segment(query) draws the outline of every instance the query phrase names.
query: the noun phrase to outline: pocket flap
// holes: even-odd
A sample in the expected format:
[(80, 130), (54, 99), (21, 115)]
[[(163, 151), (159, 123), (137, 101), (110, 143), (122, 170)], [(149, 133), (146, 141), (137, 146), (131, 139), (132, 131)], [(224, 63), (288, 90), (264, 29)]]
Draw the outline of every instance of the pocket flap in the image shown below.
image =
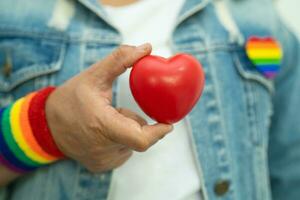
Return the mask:
[(274, 88), (273, 83), (272, 81), (264, 77), (255, 67), (248, 58), (245, 52), (246, 51), (240, 50), (242, 51), (234, 51), (233, 54), (233, 60), (235, 64), (237, 70), (240, 75), (245, 79), (255, 81), (261, 84), (268, 89), (269, 92), (272, 93), (274, 92)]
[[(0, 92), (8, 92), (22, 83), (29, 80), (39, 76), (44, 75), (58, 71), (61, 67), (65, 50), (65, 45), (63, 42), (49, 39), (37, 38), (25, 37), (21, 37), (0, 37), (0, 67), (1, 71), (0, 76)], [(8, 67), (10, 68), (8, 72), (3, 68)]]

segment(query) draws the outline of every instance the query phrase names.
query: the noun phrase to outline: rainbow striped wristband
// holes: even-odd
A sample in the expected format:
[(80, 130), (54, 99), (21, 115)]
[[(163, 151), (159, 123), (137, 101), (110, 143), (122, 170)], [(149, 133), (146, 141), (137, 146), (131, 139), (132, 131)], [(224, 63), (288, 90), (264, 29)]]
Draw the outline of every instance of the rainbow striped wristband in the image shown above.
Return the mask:
[(51, 133), (48, 127), (45, 112), (45, 106), (48, 96), (54, 91), (55, 87), (48, 87), (36, 92), (34, 92), (18, 100), (7, 107), (0, 109), (0, 163), (16, 173), (24, 173), (29, 172), (39, 167), (46, 165), (65, 157), (57, 147), (54, 141)]

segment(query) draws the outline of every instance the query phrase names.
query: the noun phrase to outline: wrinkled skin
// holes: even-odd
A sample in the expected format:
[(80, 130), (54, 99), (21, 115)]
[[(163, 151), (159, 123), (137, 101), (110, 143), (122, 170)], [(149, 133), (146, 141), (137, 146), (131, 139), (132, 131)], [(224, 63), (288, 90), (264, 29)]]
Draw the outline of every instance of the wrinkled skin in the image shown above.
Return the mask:
[[(116, 168), (128, 160), (134, 150), (142, 152), (146, 150), (172, 130), (172, 125), (158, 123), (153, 125), (147, 125), (146, 121), (132, 111), (122, 108), (115, 108), (111, 106), (112, 98), (112, 85), (114, 80), (135, 62), (142, 57), (151, 53), (151, 44), (145, 44), (138, 47), (130, 46), (121, 46), (105, 58), (69, 80), (59, 87), (48, 97), (46, 104), (46, 115), (48, 124), (54, 139), (58, 147), (68, 158), (76, 160), (83, 164), (89, 171), (99, 173)], [(21, 175), (9, 170), (3, 166), (0, 166), (0, 187), (4, 186)]]
[(118, 167), (128, 159), (132, 153), (132, 150), (140, 151), (145, 151), (152, 145), (172, 130), (172, 125), (162, 124), (147, 125), (145, 120), (130, 110), (112, 107), (112, 85), (114, 80), (136, 61), (142, 57), (151, 53), (151, 44), (145, 44), (138, 47), (130, 46), (121, 46), (105, 58), (78, 75), (72, 78), (59, 87), (49, 96), (46, 106), (46, 110), (47, 120), (55, 141), (62, 152), (68, 157), (80, 162), (92, 172), (103, 172)]

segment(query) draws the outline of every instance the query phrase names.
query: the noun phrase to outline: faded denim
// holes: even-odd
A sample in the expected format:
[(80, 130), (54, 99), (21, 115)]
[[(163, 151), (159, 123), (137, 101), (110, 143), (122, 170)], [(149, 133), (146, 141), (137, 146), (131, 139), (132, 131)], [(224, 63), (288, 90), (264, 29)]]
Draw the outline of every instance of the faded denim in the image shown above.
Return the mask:
[[(271, 0), (229, 0), (225, 2), (236, 28), (235, 32), (217, 13), (215, 2), (211, 0), (187, 0), (181, 11), (176, 28), (170, 41), (173, 53), (184, 52), (194, 55), (203, 65), (206, 75), (206, 85), (201, 99), (188, 117), (193, 136), (195, 153), (197, 157), (202, 186), (201, 193), (204, 199), (256, 200), (283, 199), (287, 200), (300, 199), (300, 121), (298, 113), (300, 109), (300, 59), (299, 43), (292, 33), (281, 23)], [(109, 19), (96, 0), (57, 0), (66, 3), (70, 13), (65, 23), (60, 24), (54, 19), (57, 1), (11, 0), (0, 0), (0, 67), (4, 63), (7, 56), (11, 58), (13, 66), (10, 76), (0, 73), (0, 107), (4, 106), (34, 90), (50, 85), (59, 85), (107, 55), (122, 42), (122, 38), (116, 29), (110, 24)], [(42, 168), (18, 180), (0, 192), (0, 199), (24, 200), (81, 199), (107, 199), (112, 172), (101, 174), (92, 174), (77, 162), (69, 160), (56, 163), (48, 167)], [(275, 80), (265, 79), (248, 60), (244, 48), (245, 42), (250, 35), (263, 36), (272, 36), (279, 40), (283, 46), (284, 56), (280, 72)], [(214, 191), (217, 183), (224, 180), (230, 183), (229, 191), (219, 197)], [(114, 91), (114, 99), (118, 94)]]

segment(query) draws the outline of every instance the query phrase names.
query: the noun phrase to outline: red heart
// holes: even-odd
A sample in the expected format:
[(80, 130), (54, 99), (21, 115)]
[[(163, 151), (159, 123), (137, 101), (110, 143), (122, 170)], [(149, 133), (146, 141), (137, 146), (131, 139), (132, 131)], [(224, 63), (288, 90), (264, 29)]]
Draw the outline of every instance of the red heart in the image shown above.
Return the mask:
[(179, 54), (167, 59), (162, 57), (150, 55), (144, 57), (135, 63), (130, 74), (130, 88), (134, 98), (143, 111), (149, 116), (158, 122), (171, 124), (179, 121), (189, 113), (200, 97), (204, 86), (205, 78), (201, 64), (193, 57), (187, 54)]

